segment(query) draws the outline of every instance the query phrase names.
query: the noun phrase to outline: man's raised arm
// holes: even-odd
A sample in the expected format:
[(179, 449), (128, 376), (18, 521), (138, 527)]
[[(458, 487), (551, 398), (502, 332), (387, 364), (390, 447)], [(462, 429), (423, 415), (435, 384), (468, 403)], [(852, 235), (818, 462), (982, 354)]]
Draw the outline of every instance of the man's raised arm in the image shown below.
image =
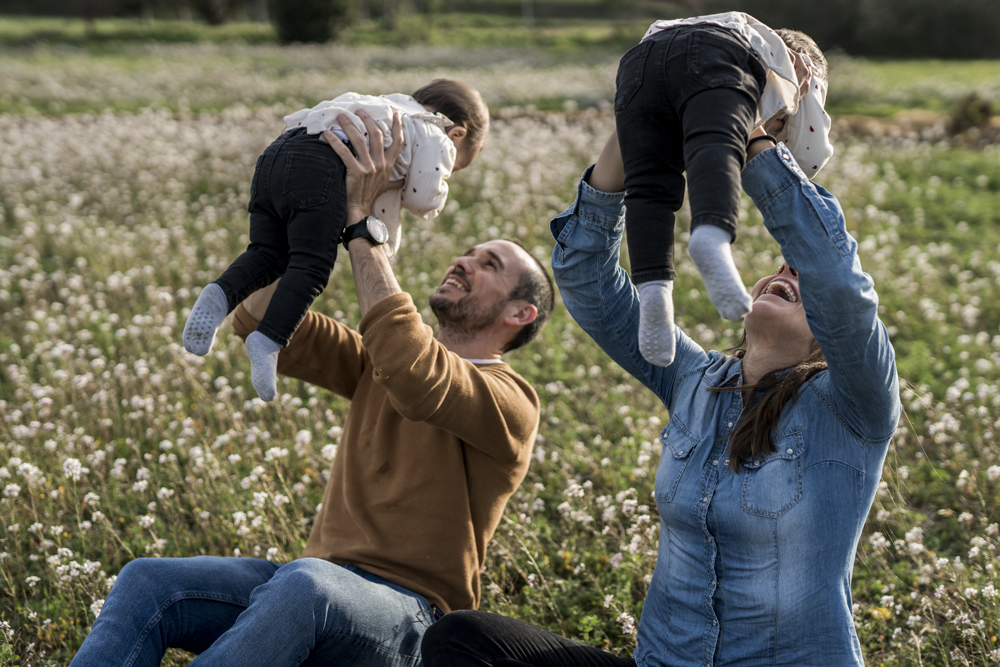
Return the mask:
[[(363, 111), (356, 112), (367, 128), (369, 149), (359, 151), (356, 158), (344, 143), (327, 130), (323, 136), (346, 165), (347, 217), (349, 225), (357, 224), (373, 212), (376, 199), (385, 191), (403, 184), (390, 182), (389, 177), (404, 140), (399, 115), (394, 115), (391, 132), (392, 144), (388, 149), (383, 149), (383, 135), (378, 125)], [(385, 246), (374, 245), (361, 237), (349, 241), (348, 248), (362, 318), (373, 305), (385, 298), (402, 292), (391, 267)], [(365, 139), (346, 117), (341, 117), (342, 126), (353, 146), (365, 146)]]

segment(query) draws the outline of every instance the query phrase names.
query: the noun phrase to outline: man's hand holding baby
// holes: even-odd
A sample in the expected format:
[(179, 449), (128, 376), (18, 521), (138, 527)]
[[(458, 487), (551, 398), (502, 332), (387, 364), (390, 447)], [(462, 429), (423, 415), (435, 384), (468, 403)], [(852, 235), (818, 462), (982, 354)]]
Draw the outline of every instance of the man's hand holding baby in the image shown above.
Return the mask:
[(387, 149), (383, 149), (383, 133), (375, 121), (361, 109), (355, 113), (365, 125), (369, 141), (350, 123), (344, 113), (338, 117), (344, 132), (357, 152), (357, 158), (351, 151), (331, 130), (324, 131), (324, 138), (342, 160), (346, 168), (346, 185), (348, 225), (356, 223), (372, 213), (376, 199), (385, 191), (401, 188), (403, 180), (389, 181), (397, 157), (402, 149), (404, 139), (399, 115), (394, 113), (391, 131), (392, 143)]

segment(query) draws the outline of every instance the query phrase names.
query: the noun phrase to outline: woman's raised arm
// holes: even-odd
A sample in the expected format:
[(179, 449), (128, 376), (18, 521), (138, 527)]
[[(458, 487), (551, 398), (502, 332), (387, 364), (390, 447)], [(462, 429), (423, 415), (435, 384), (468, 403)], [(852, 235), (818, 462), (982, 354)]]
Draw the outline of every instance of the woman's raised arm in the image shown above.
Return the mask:
[(761, 152), (747, 162), (743, 172), (743, 187), (762, 213), (765, 226), (779, 244), (786, 262), (798, 272), (800, 292), (810, 328), (827, 359), (834, 400), (839, 413), (862, 441), (883, 441), (892, 435), (898, 422), (900, 407), (894, 352), (885, 327), (878, 317), (878, 299), (871, 277), (862, 271), (855, 240), (847, 233), (843, 212), (836, 198), (806, 177), (783, 144)]

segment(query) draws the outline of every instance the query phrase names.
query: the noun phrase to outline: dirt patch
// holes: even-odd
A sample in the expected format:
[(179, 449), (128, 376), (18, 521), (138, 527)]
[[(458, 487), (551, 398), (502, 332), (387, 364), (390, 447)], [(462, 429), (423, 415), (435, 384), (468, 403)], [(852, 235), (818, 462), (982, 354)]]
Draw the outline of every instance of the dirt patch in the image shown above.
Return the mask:
[(879, 141), (889, 143), (921, 141), (946, 142), (957, 147), (980, 148), (1000, 144), (1000, 117), (991, 118), (984, 128), (975, 127), (953, 135), (950, 130), (951, 121), (948, 115), (922, 110), (907, 110), (888, 118), (879, 118), (849, 115), (839, 116), (833, 120), (832, 134), (834, 140), (841, 138), (853, 138)]

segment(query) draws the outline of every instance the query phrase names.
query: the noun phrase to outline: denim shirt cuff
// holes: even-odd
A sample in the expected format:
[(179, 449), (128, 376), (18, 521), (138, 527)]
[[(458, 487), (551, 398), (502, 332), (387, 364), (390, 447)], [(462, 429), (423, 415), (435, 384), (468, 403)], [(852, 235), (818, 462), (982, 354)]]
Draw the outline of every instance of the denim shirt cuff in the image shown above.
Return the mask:
[(773, 199), (793, 183), (808, 179), (801, 170), (791, 153), (783, 143), (779, 143), (774, 149), (765, 150), (747, 162), (742, 171), (742, 180), (743, 188), (762, 212), (766, 209)]
[(620, 231), (624, 225), (624, 192), (606, 193), (593, 188), (587, 181), (592, 173), (594, 166), (593, 164), (584, 171), (579, 183), (576, 201), (571, 209), (581, 220), (592, 223), (609, 231)]

